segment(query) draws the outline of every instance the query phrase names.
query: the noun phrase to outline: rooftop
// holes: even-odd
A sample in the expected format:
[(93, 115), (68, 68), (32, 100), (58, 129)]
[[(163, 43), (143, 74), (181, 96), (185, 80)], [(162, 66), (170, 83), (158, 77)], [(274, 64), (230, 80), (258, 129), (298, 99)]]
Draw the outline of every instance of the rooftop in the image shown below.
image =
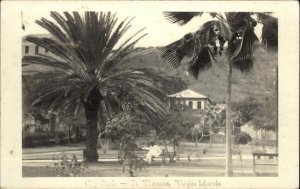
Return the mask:
[(182, 98), (208, 98), (208, 97), (194, 91), (189, 89), (183, 91), (170, 95), (169, 96), (169, 97)]

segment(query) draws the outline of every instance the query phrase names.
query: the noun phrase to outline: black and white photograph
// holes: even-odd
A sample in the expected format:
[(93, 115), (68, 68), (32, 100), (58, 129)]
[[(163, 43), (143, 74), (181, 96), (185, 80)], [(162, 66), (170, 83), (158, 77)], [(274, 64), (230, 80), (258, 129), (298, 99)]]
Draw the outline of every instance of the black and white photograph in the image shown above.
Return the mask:
[[(255, 5), (251, 10), (246, 4), (238, 3), (242, 8), (228, 8), (233, 2), (219, 2), (226, 8), (216, 7), (217, 2), (190, 2), (186, 1), (178, 2), (124, 2), (110, 1), (82, 3), (69, 1), (64, 3), (46, 1), (42, 2), (27, 2), (9, 10), (14, 13), (9, 17), (8, 12), (2, 11), (1, 34), (1, 54), (14, 53), (3, 50), (9, 42), (6, 37), (15, 33), (16, 46), (10, 45), (10, 49), (19, 55), (11, 55), (10, 69), (1, 68), (1, 144), (6, 152), (1, 152), (1, 179), (7, 188), (64, 188), (89, 188), (276, 188), (276, 183), (285, 188), (297, 188), (299, 137), (299, 32), (298, 26), (286, 23), (299, 24), (299, 8), (287, 9), (298, 3), (282, 4), (282, 10), (273, 2), (265, 2), (265, 8)], [(24, 185), (13, 183), (14, 169)], [(6, 25), (16, 29), (7, 33)], [(289, 169), (292, 176), (285, 175), (284, 169)], [(43, 179), (58, 179), (47, 184)], [(238, 182), (230, 184), (229, 178)], [(294, 17), (286, 18), (285, 12)], [(17, 3), (6, 3), (6, 7)]]

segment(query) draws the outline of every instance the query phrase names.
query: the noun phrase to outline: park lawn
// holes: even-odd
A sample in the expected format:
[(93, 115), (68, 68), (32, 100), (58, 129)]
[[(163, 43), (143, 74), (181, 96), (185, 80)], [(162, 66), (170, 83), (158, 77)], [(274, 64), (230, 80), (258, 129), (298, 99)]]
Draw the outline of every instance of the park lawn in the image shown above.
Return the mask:
[[(142, 171), (138, 171), (137, 174), (138, 177), (225, 177), (225, 160), (198, 160), (196, 161), (178, 161), (175, 163), (168, 163), (163, 166), (161, 161), (155, 161), (148, 167)], [(129, 177), (128, 169), (127, 168), (124, 174), (122, 171), (122, 166), (117, 162), (97, 163), (89, 163), (80, 176), (83, 177)], [(53, 177), (57, 176), (52, 170), (52, 169), (42, 165), (36, 166), (28, 165), (24, 164), (22, 169), (23, 177)], [(241, 169), (240, 164), (238, 160), (233, 160), (234, 168), (234, 176), (240, 177), (241, 176), (249, 177), (252, 176), (256, 176), (252, 172), (252, 162), (249, 160), (243, 162), (243, 169)], [(265, 171), (269, 169), (267, 173), (262, 171), (260, 174), (262, 176), (277, 176), (276, 167), (272, 168), (268, 167), (264, 167), (263, 170)]]
[[(168, 163), (164, 166), (160, 158), (156, 158), (152, 165), (142, 171), (137, 173), (137, 176), (142, 177), (217, 177), (221, 177), (225, 176), (225, 158), (223, 159), (225, 152), (225, 144), (213, 144), (211, 149), (209, 148), (209, 144), (201, 143), (193, 155), (197, 160), (187, 161), (187, 154), (191, 152), (193, 148), (193, 143), (183, 143), (180, 150), (180, 156), (181, 160), (174, 163)], [(89, 163), (89, 167), (79, 176), (86, 177), (129, 177), (128, 169), (124, 174), (122, 171), (122, 166), (116, 161), (114, 162), (110, 161), (106, 162)], [(68, 146), (62, 146), (60, 147), (50, 147), (46, 149), (40, 148), (41, 151), (38, 149), (27, 150), (25, 154), (23, 151), (23, 160), (37, 159), (35, 160), (44, 159), (51, 160), (52, 151), (61, 152), (67, 149), (66, 153), (70, 155), (74, 153), (78, 158), (82, 158), (82, 150), (77, 150), (73, 148), (68, 148)], [(252, 162), (251, 145), (241, 145), (240, 147), (243, 155), (242, 168), (238, 156), (234, 155), (233, 163), (235, 176), (255, 176), (252, 171), (253, 169)], [(51, 169), (47, 168), (45, 163), (29, 163), (23, 162), (23, 177), (57, 177)], [(258, 166), (256, 169), (261, 171), (260, 176), (278, 176), (277, 171), (278, 167), (264, 166), (260, 169)], [(118, 150), (109, 150), (104, 154), (102, 149), (98, 150), (100, 158), (117, 158)], [(203, 154), (203, 149), (207, 150), (207, 154)], [(51, 166), (51, 161), (46, 164)], [(262, 161), (266, 161), (270, 162), (270, 160), (259, 160)], [(269, 171), (266, 175), (264, 171)], [(72, 149), (76, 151), (68, 151)], [(39, 151), (43, 153), (38, 154)]]
[[(164, 167), (150, 167), (148, 168), (147, 168), (142, 171), (137, 172), (137, 176), (142, 177), (190, 177), (197, 176), (216, 177), (220, 177), (224, 176), (224, 172), (215, 172), (217, 171), (209, 172), (203, 172), (201, 176), (199, 173), (201, 171), (194, 169), (179, 168), (175, 168), (173, 167), (172, 169)], [(130, 175), (128, 171), (122, 172), (122, 167), (120, 166), (102, 166), (101, 168), (99, 167), (96, 169), (87, 168), (80, 176), (83, 177), (130, 177)], [(45, 167), (23, 167), (23, 177), (56, 177), (56, 175), (47, 168)]]
[[(38, 159), (42, 160), (43, 159), (52, 159), (52, 154), (56, 153), (65, 152), (68, 154), (75, 154), (77, 158), (82, 158), (82, 150), (84, 148), (83, 144), (76, 146), (68, 146), (70, 145), (62, 146), (43, 147), (31, 148), (27, 148), (23, 149), (23, 160)], [(205, 143), (200, 143), (191, 157), (200, 158), (198, 157), (225, 156), (225, 144), (212, 144), (212, 148), (209, 147), (209, 144)], [(192, 152), (194, 148), (194, 144), (190, 142), (183, 142), (178, 150), (178, 155), (182, 158), (187, 158), (188, 154)], [(114, 149), (115, 150), (108, 150), (104, 154), (103, 149), (98, 149), (99, 157), (102, 158), (118, 158), (118, 150)], [(251, 145), (240, 145), (241, 150), (243, 155), (252, 156), (251, 149)], [(204, 149), (206, 150), (206, 154), (202, 154)], [(160, 149), (164, 149), (163, 145)]]
[(82, 143), (74, 143), (62, 145), (47, 146), (29, 147), (23, 147), (22, 149), (22, 153), (25, 154), (43, 153), (60, 152), (65, 152), (79, 150), (83, 150), (85, 147), (85, 143), (81, 142)]

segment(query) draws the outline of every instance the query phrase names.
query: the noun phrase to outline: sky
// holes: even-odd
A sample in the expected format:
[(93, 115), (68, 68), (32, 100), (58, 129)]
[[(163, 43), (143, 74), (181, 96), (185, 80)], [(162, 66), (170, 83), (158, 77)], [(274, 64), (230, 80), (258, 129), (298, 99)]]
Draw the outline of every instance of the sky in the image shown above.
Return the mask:
[[(127, 17), (132, 18), (134, 17), (134, 19), (131, 23), (132, 27), (129, 29), (120, 42), (120, 43), (139, 30), (146, 27), (143, 33), (148, 33), (148, 35), (139, 41), (136, 45), (136, 47), (164, 46), (169, 44), (179, 39), (189, 32), (194, 32), (204, 23), (212, 19), (208, 14), (204, 14), (200, 17), (196, 17), (187, 24), (183, 26), (169, 22), (163, 15), (163, 12), (154, 10), (152, 11), (147, 10), (146, 13), (142, 11), (137, 12), (133, 11), (117, 11), (118, 22), (119, 22)], [(25, 31), (23, 31), (23, 35), (34, 34), (44, 34), (48, 32), (35, 23), (35, 20), (40, 19), (43, 17), (52, 20), (49, 12), (36, 13), (35, 11), (23, 11), (21, 16), (22, 22), (25, 26)], [(261, 31), (261, 25), (258, 25), (255, 29), (257, 36), (260, 37)]]

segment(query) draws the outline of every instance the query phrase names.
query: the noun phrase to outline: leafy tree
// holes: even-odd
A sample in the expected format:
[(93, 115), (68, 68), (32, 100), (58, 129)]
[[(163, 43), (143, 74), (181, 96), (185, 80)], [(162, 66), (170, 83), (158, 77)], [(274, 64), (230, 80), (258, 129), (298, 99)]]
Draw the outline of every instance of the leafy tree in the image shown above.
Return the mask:
[(31, 105), (44, 109), (49, 109), (54, 111), (58, 114), (69, 111), (76, 114), (80, 108), (84, 108), (86, 120), (87, 128), (86, 148), (83, 154), (87, 161), (97, 161), (98, 157), (97, 148), (97, 138), (99, 133), (97, 124), (101, 115), (106, 111), (108, 115), (115, 111), (122, 109), (119, 103), (119, 97), (123, 95), (116, 88), (122, 85), (129, 91), (134, 90), (136, 95), (141, 99), (138, 107), (145, 117), (145, 119), (156, 119), (162, 117), (165, 111), (165, 105), (161, 100), (163, 95), (160, 89), (153, 85), (152, 81), (143, 72), (132, 70), (120, 70), (118, 67), (128, 55), (134, 51), (134, 46), (145, 34), (137, 37), (143, 30), (139, 31), (120, 44), (118, 42), (130, 27), (131, 20), (126, 19), (117, 24), (117, 19), (116, 14), (102, 12), (98, 13), (94, 12), (86, 12), (82, 15), (77, 12), (70, 13), (65, 11), (63, 15), (56, 12), (51, 12), (51, 16), (55, 22), (42, 18), (35, 22), (50, 33), (51, 37), (39, 37), (29, 36), (25, 39), (45, 49), (50, 53), (44, 54), (38, 54), (35, 56), (25, 56), (22, 61), (24, 66), (29, 64), (42, 65), (50, 68), (44, 72), (38, 72), (33, 76), (38, 80), (42, 78), (35, 87), (35, 93), (38, 96)]
[[(163, 140), (165, 148), (167, 155), (170, 159), (170, 163), (176, 162), (175, 161), (174, 157), (175, 158), (177, 154), (177, 149), (180, 145), (180, 142), (188, 136), (193, 125), (190, 121), (184, 119), (181, 113), (179, 112), (169, 112), (162, 120), (159, 126), (157, 127), (156, 127), (158, 135), (158, 138)], [(173, 153), (169, 152), (168, 147), (167, 147), (170, 143), (172, 147)]]
[(211, 147), (211, 142), (212, 144), (211, 138), (212, 140), (211, 136), (213, 133), (213, 126), (215, 126), (218, 122), (218, 114), (215, 106), (211, 105), (208, 105), (205, 111), (205, 114), (202, 119), (203, 119), (204, 123), (204, 125), (208, 125), (209, 127), (210, 144), (210, 149)]
[(253, 97), (248, 97), (243, 100), (237, 103), (232, 103), (232, 110), (236, 112), (240, 112), (243, 122), (247, 122), (253, 120), (256, 115), (257, 114), (262, 112), (262, 105), (258, 100), (257, 98)]
[(241, 124), (249, 122), (253, 124), (255, 129), (257, 130), (261, 129), (270, 130), (275, 130), (276, 109), (274, 99), (270, 98), (266, 98), (265, 101), (258, 100), (257, 98), (253, 97), (248, 97), (243, 100), (237, 103), (233, 103), (233, 111), (237, 114), (239, 114), (241, 121), (240, 119)]
[(138, 148), (133, 137), (135, 136), (129, 134), (125, 134), (121, 139), (120, 146), (120, 150), (118, 155), (118, 159), (121, 164), (122, 164), (123, 168), (123, 173), (125, 172), (125, 168), (128, 167), (129, 167), (129, 173), (131, 177), (136, 176), (136, 171), (138, 170), (143, 171), (141, 170), (147, 167), (147, 162), (141, 157), (140, 157), (135, 153)]
[(202, 140), (205, 136), (206, 137), (210, 136), (211, 133), (208, 134), (205, 132), (207, 128), (204, 126), (206, 126), (203, 122), (201, 123), (200, 121), (200, 123), (193, 125), (195, 126), (191, 128), (190, 133), (191, 131), (191, 136), (192, 140), (194, 143), (195, 144), (193, 149), (188, 155), (188, 160), (191, 161), (190, 156), (191, 158), (191, 156), (196, 150), (198, 145)]
[[(227, 90), (226, 99), (226, 109), (231, 110), (231, 91), (232, 67), (244, 72), (252, 71), (254, 56), (253, 58), (254, 47), (258, 40), (253, 28), (257, 25), (257, 21), (250, 16), (254, 13), (244, 12), (226, 12), (225, 14), (214, 12), (208, 13), (210, 14), (214, 19), (205, 23), (196, 32), (186, 34), (183, 38), (172, 43), (162, 48), (162, 58), (176, 68), (186, 59), (188, 66), (187, 70), (190, 75), (197, 79), (200, 72), (208, 68), (212, 67), (213, 60), (216, 60), (216, 41), (219, 41), (220, 45), (220, 51), (222, 51), (225, 43), (228, 43), (227, 53), (228, 57), (227, 66), (228, 64)], [(232, 130), (230, 122), (231, 118), (231, 111), (227, 111), (226, 112), (226, 175), (231, 177), (233, 173), (232, 166), (232, 145), (231, 147), (232, 140), (231, 138)], [(201, 16), (204, 12), (166, 12), (165, 15), (167, 19), (174, 23), (178, 23), (183, 25), (190, 21), (194, 16)], [(265, 21), (264, 30), (267, 26), (271, 30), (278, 30)], [(273, 34), (271, 37), (263, 37), (267, 44), (270, 39), (277, 38)], [(269, 43), (270, 46), (276, 44)]]
[(118, 161), (122, 164), (124, 173), (126, 167), (129, 167), (129, 172), (131, 176), (135, 176), (137, 169), (141, 170), (146, 167), (147, 163), (143, 159), (136, 154), (139, 148), (136, 143), (136, 139), (139, 137), (144, 136), (148, 133), (150, 128), (148, 125), (147, 120), (143, 119), (143, 115), (141, 113), (138, 108), (140, 99), (139, 100), (137, 96), (134, 91), (129, 91), (131, 92), (125, 91), (128, 93), (122, 93), (123, 97), (120, 99), (123, 112), (120, 112), (107, 121), (106, 126), (106, 134), (110, 137), (114, 139), (120, 139), (120, 146), (118, 156)]

